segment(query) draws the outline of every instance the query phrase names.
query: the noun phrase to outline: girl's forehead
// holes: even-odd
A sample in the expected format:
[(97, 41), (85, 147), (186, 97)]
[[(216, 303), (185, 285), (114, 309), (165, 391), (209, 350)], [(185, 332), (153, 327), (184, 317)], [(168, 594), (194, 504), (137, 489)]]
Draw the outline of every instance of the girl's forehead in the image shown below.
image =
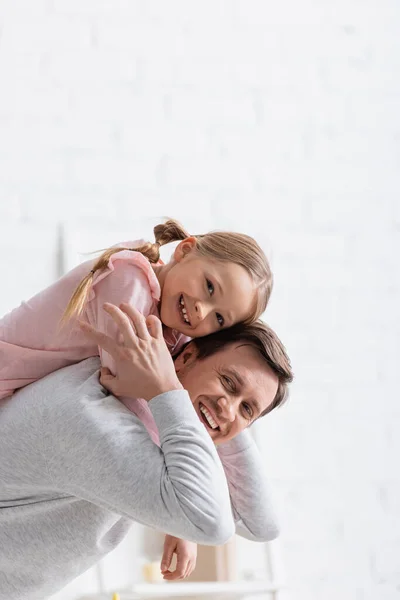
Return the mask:
[(241, 272), (251, 277), (249, 271), (243, 266), (239, 264), (229, 260), (218, 259), (216, 258), (198, 254), (192, 257), (215, 271), (223, 273), (236, 272)]

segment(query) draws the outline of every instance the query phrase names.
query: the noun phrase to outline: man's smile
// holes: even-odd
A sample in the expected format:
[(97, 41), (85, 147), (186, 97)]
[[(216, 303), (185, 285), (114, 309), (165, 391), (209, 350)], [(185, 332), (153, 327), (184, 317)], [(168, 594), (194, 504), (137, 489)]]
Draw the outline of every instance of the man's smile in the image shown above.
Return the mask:
[(203, 416), (203, 420), (210, 428), (214, 430), (218, 430), (220, 429), (218, 425), (207, 408), (201, 403), (199, 403), (199, 408)]

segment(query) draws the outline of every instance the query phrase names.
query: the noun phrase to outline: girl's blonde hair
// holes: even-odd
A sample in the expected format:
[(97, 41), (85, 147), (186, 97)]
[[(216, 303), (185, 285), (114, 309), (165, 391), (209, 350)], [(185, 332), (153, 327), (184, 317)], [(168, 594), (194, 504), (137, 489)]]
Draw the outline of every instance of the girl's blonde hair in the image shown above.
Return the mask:
[(136, 248), (114, 247), (108, 249), (103, 252), (88, 275), (80, 282), (73, 294), (62, 317), (61, 324), (65, 324), (68, 320), (81, 314), (85, 306), (94, 275), (98, 271), (103, 271), (107, 266), (110, 258), (114, 253), (126, 250), (140, 252), (153, 264), (160, 260), (160, 247), (170, 242), (183, 240), (189, 237), (196, 237), (196, 252), (200, 255), (211, 259), (235, 263), (245, 268), (252, 278), (256, 288), (256, 301), (252, 313), (245, 322), (252, 323), (263, 313), (266, 307), (272, 290), (273, 276), (267, 259), (263, 251), (254, 239), (244, 234), (220, 231), (211, 232), (203, 235), (191, 236), (176, 220), (170, 219), (154, 227), (155, 243), (148, 242)]

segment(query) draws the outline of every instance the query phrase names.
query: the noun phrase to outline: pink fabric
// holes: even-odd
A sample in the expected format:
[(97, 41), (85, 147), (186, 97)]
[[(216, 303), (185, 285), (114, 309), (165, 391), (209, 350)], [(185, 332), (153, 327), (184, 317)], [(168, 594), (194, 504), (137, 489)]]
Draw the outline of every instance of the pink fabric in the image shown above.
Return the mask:
[[(0, 319), (0, 399), (7, 397), (17, 389), (35, 381), (58, 369), (96, 355), (100, 355), (101, 363), (115, 373), (115, 364), (110, 355), (90, 342), (84, 334), (71, 323), (60, 331), (59, 322), (70, 298), (77, 285), (92, 270), (97, 258), (81, 264), (50, 286)], [(148, 260), (140, 252), (122, 250), (111, 256), (106, 271), (95, 273), (92, 288), (89, 293), (88, 302), (80, 318), (117, 340), (119, 334), (116, 324), (102, 308), (105, 301), (118, 305), (123, 301), (132, 304), (145, 316), (152, 314), (159, 316), (158, 307), (161, 292), (158, 280)], [(156, 425), (146, 402), (140, 399), (121, 398), (122, 402), (142, 420), (155, 443), (159, 443)], [(172, 354), (176, 352), (189, 338), (174, 330), (165, 329), (165, 338)], [(122, 245), (130, 247), (136, 247), (141, 241)]]

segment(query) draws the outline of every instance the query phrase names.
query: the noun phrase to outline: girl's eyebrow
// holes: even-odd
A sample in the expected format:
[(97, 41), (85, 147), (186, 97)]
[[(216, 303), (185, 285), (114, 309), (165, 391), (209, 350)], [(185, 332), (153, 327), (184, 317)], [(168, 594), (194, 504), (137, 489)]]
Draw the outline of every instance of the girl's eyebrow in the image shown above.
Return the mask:
[(223, 290), (220, 282), (216, 276), (214, 275), (212, 276), (218, 288), (220, 294), (224, 293), (223, 292)]

